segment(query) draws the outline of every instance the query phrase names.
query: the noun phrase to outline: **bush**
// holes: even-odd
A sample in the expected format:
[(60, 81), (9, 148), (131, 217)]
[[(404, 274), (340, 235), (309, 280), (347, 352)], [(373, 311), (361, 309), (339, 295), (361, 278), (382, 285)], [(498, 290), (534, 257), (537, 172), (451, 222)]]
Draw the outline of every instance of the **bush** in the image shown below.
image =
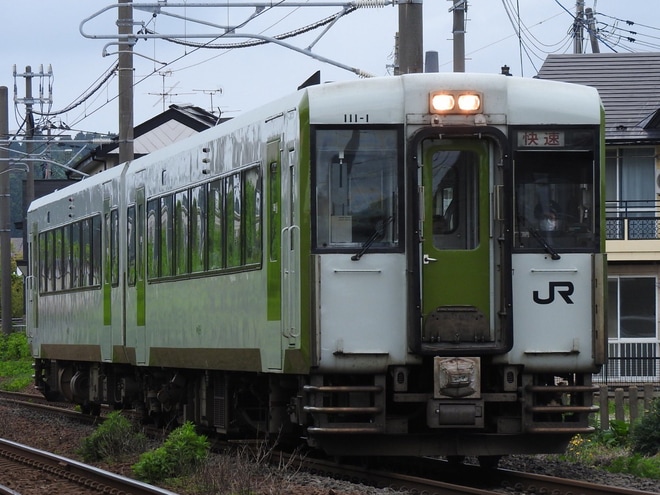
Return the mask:
[(635, 476), (654, 479), (660, 479), (660, 458), (656, 457), (645, 457), (639, 454), (634, 454), (630, 456), (624, 456), (614, 459), (606, 469), (610, 472), (631, 474)]
[(598, 442), (607, 447), (612, 448), (625, 447), (628, 443), (630, 439), (630, 424), (624, 421), (618, 420), (610, 420), (610, 426), (609, 430), (601, 430), (596, 435)]
[(31, 355), (25, 332), (13, 332), (6, 336), (1, 334), (0, 341), (0, 360), (4, 361), (13, 360), (29, 359)]
[(78, 454), (87, 462), (92, 462), (102, 460), (119, 460), (128, 455), (143, 450), (146, 443), (146, 437), (141, 433), (136, 432), (131, 422), (117, 411), (113, 411), (108, 415), (106, 419), (96, 430), (93, 434), (83, 440), (82, 444), (78, 450)]
[(646, 413), (633, 427), (631, 438), (632, 449), (634, 453), (648, 456), (652, 456), (660, 453), (660, 399), (655, 399), (651, 404), (650, 409)]
[(190, 474), (207, 459), (210, 446), (208, 439), (204, 436), (196, 433), (194, 425), (190, 422), (186, 422), (170, 434), (162, 446), (152, 451), (147, 452), (141, 455), (139, 460), (132, 468), (137, 477), (145, 481), (152, 483), (164, 480), (168, 478), (183, 476)]
[(32, 361), (26, 335), (22, 332), (15, 332), (6, 336), (0, 333), (0, 388), (4, 390), (15, 391), (19, 391), (33, 383), (33, 374)]

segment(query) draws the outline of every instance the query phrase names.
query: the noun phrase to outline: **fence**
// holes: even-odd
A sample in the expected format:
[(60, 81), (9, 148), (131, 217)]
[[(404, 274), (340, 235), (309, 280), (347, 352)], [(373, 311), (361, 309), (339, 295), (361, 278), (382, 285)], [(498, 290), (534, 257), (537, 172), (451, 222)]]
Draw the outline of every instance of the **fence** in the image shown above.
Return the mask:
[[(654, 384), (645, 384), (640, 388), (635, 385), (631, 385), (626, 388), (621, 387), (615, 388), (612, 392), (607, 385), (601, 385), (599, 389), (598, 398), (600, 413), (600, 429), (605, 430), (609, 429), (610, 419), (610, 401), (614, 401), (614, 419), (618, 421), (624, 421), (632, 424), (636, 419), (640, 418), (644, 411), (650, 410), (651, 402), (657, 397)], [(629, 412), (626, 416), (626, 410)]]
[(660, 202), (653, 200), (631, 200), (625, 201), (606, 201), (606, 240), (651, 240), (660, 239), (660, 217), (659, 212)]
[(647, 339), (639, 339), (638, 341), (612, 342), (608, 343), (608, 358), (600, 373), (593, 375), (593, 381), (597, 383), (618, 384), (642, 384), (651, 383), (660, 384), (660, 356), (658, 356), (658, 342)]

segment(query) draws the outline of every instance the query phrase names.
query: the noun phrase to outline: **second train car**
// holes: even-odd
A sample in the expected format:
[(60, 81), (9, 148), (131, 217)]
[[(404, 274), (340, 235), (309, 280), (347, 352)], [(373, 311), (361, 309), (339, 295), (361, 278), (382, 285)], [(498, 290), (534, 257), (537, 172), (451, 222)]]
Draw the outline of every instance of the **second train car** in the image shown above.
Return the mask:
[(36, 384), (48, 398), (65, 398), (93, 412), (102, 404), (142, 410), (145, 417), (162, 423), (186, 420), (227, 435), (274, 435), (305, 440), (309, 445), (335, 455), (435, 455), (495, 457), (510, 453), (562, 452), (573, 434), (589, 431), (593, 377), (605, 359), (603, 192), (603, 109), (596, 89), (558, 82), (480, 74), (415, 74), (312, 86), (179, 142), (34, 201), (28, 211), (30, 276), (27, 291), (28, 335), (36, 365)]

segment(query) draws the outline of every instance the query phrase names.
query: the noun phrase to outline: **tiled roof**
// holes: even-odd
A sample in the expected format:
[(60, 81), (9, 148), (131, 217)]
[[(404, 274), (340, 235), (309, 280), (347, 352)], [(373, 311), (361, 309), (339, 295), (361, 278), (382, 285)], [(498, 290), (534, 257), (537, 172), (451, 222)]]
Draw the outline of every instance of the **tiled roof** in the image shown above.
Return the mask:
[(606, 142), (620, 144), (627, 143), (650, 142), (660, 143), (660, 53), (654, 52), (645, 53), (611, 53), (583, 54), (549, 55), (541, 68), (537, 77), (543, 79), (549, 79), (588, 85), (598, 89), (606, 111)]

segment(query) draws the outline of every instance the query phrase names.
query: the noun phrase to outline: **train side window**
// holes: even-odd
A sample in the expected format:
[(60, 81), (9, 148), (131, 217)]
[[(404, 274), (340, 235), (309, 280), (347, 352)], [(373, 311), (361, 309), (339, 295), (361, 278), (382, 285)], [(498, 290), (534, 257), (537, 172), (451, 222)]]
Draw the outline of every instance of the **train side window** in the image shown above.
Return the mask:
[(127, 284), (133, 287), (136, 283), (136, 228), (135, 205), (130, 205), (127, 210)]
[(40, 291), (43, 293), (48, 292), (48, 261), (49, 257), (48, 244), (48, 232), (42, 232), (39, 236), (39, 249), (40, 257), (39, 255), (40, 278)]
[(118, 210), (114, 208), (110, 213), (110, 268), (111, 272), (110, 281), (112, 286), (118, 286), (119, 280), (119, 231)]
[(62, 290), (62, 279), (63, 281), (62, 270), (63, 261), (62, 246), (63, 243), (62, 238), (62, 228), (58, 228), (54, 230), (54, 254), (53, 258), (54, 272), (54, 281), (53, 290), (58, 291)]
[(172, 276), (173, 270), (173, 197), (169, 195), (161, 198), (160, 205), (160, 224), (159, 235), (160, 246), (159, 250), (160, 270), (160, 277)]
[(146, 235), (147, 239), (147, 278), (150, 280), (157, 278), (159, 275), (159, 251), (160, 243), (159, 239), (160, 213), (160, 201), (156, 199), (154, 200), (149, 200), (147, 204), (147, 231)]
[[(81, 230), (81, 248), (82, 252), (81, 259), (81, 280), (80, 287), (86, 287), (92, 285), (93, 276), (92, 275), (92, 223), (91, 219), (86, 219), (82, 221)], [(97, 249), (101, 249), (98, 245)]]
[(249, 169), (244, 172), (244, 193), (245, 197), (244, 208), (245, 238), (246, 236), (246, 264), (255, 264), (261, 262), (262, 248), (261, 202), (261, 184), (259, 176), (259, 169), (255, 167)]
[(204, 271), (206, 264), (206, 218), (207, 214), (206, 185), (193, 188), (190, 193), (190, 243), (191, 265), (191, 272), (195, 273)]
[(175, 257), (175, 275), (188, 274), (189, 248), (189, 195), (188, 190), (177, 192), (174, 198), (175, 202), (174, 235)]
[(90, 276), (88, 285), (93, 286), (100, 286), (101, 282), (101, 216), (97, 215), (92, 218), (90, 223), (91, 231), (91, 237), (89, 241), (89, 278)]
[(82, 286), (81, 281), (81, 260), (82, 256), (81, 249), (81, 228), (82, 222), (78, 221), (71, 225), (71, 250), (72, 254), (71, 265), (71, 288), (78, 288)]
[(55, 240), (55, 230), (48, 231), (48, 248), (49, 257), (48, 255), (47, 276), (47, 291), (51, 292), (56, 289), (55, 284), (56, 279), (55, 274), (55, 269), (57, 261), (56, 249)]
[(224, 205), (224, 188), (223, 179), (212, 181), (209, 185), (208, 202), (208, 255), (209, 259), (208, 266), (209, 270), (215, 270), (223, 268), (223, 243), (224, 237), (223, 233)]
[(67, 290), (71, 288), (71, 278), (72, 274), (71, 265), (71, 224), (63, 226), (62, 231), (62, 290)]
[(242, 199), (240, 174), (235, 174), (226, 178), (226, 208), (225, 212), (226, 230), (226, 251), (227, 267), (236, 267), (241, 265), (241, 241), (243, 224), (242, 211)]
[(399, 246), (399, 220), (398, 215), (400, 182), (399, 178), (401, 162), (399, 140), (399, 131), (395, 128), (318, 128), (315, 134), (315, 165), (314, 169), (315, 191), (315, 200), (314, 204), (316, 223), (315, 247), (321, 249), (354, 249), (368, 242), (371, 250), (389, 250)]

